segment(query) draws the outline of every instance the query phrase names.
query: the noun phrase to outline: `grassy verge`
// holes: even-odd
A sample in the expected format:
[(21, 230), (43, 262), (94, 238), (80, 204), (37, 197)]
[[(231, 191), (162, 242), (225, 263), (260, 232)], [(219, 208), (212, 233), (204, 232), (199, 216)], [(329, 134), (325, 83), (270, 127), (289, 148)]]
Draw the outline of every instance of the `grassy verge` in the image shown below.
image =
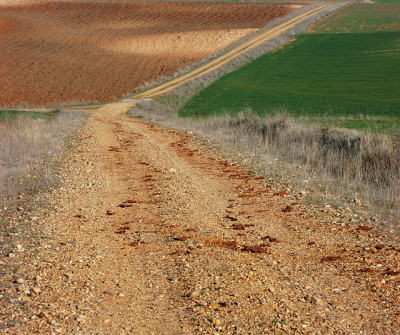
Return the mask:
[(40, 112), (22, 111), (20, 110), (0, 110), (0, 121), (3, 122), (10, 122), (15, 121), (18, 117), (23, 116), (24, 116), (31, 119), (50, 119), (54, 117), (58, 112), (59, 111), (49, 112), (44, 112), (46, 113)]
[[(214, 141), (226, 149), (238, 153), (249, 164), (265, 175), (275, 175), (278, 168), (278, 175), (291, 175), (290, 183), (300, 185), (300, 187), (322, 187), (325, 194), (329, 194), (328, 203), (346, 203), (345, 199), (360, 198), (369, 209), (384, 215), (389, 222), (395, 223), (400, 213), (400, 159), (399, 146), (388, 136), (352, 130), (321, 126), (314, 123), (300, 122), (287, 114), (280, 114), (260, 116), (250, 111), (239, 113), (235, 115), (227, 114), (202, 118), (182, 118), (168, 105), (155, 101), (139, 102), (129, 113), (132, 117), (141, 118), (183, 130), (192, 131)], [(281, 166), (277, 168), (275, 164), (277, 160), (286, 162), (284, 171)], [(304, 179), (310, 183), (304, 186)]]
[(34, 192), (47, 187), (54, 181), (54, 172), (51, 157), (56, 153), (60, 151), (65, 140), (72, 131), (85, 120), (85, 114), (78, 112), (69, 113), (60, 111), (57, 115), (51, 118), (39, 118), (33, 119), (29, 117), (20, 115), (15, 117), (14, 121), (7, 124), (0, 124), (0, 203), (2, 207), (7, 206), (13, 203), (19, 193), (24, 192)]

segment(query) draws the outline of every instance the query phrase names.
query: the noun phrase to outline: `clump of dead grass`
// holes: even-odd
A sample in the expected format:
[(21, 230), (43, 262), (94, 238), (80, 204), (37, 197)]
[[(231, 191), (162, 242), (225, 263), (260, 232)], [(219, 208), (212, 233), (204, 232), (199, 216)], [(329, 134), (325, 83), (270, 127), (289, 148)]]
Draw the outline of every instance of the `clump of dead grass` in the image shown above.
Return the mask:
[(70, 133), (79, 125), (83, 123), (86, 117), (83, 112), (63, 112), (62, 108), (58, 108), (59, 112), (55, 117), (50, 120), (38, 119), (33, 119), (23, 116), (19, 116), (12, 122), (0, 124), (0, 205), (4, 207), (12, 203), (18, 193), (25, 192), (33, 192), (50, 186), (54, 180), (54, 172), (51, 160), (50, 158), (62, 148), (64, 142)]

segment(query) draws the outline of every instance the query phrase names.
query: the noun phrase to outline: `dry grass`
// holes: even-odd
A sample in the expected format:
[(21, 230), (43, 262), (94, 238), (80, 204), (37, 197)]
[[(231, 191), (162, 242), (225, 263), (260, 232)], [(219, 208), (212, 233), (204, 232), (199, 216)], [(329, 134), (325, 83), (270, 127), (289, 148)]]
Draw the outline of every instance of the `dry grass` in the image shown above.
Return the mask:
[(54, 180), (54, 170), (50, 158), (61, 149), (65, 140), (72, 131), (85, 120), (85, 114), (78, 112), (69, 113), (61, 111), (52, 120), (32, 119), (21, 116), (14, 121), (7, 124), (0, 124), (0, 205), (3, 207), (10, 205), (16, 198), (19, 193), (26, 192), (34, 192), (40, 189), (49, 187)]
[(149, 101), (140, 103), (128, 113), (134, 117), (140, 117), (180, 129), (193, 131), (220, 143), (223, 147), (244, 153), (249, 157), (257, 156), (262, 159), (270, 161), (281, 159), (292, 164), (293, 172), (299, 164), (305, 168), (303, 175), (314, 176), (318, 183), (326, 183), (327, 187), (335, 192), (362, 198), (364, 203), (379, 211), (392, 219), (398, 217), (400, 200), (400, 153), (398, 147), (390, 137), (344, 129), (326, 128), (319, 125), (299, 122), (281, 112), (273, 116), (259, 117), (250, 111), (234, 116), (211, 117), (202, 119), (179, 118), (174, 110), (156, 101)]

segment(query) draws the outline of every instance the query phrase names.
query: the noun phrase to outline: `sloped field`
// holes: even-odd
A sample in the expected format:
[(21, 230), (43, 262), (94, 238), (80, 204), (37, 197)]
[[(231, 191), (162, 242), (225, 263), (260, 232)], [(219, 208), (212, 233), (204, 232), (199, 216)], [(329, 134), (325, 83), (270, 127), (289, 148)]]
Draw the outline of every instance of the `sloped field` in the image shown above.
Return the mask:
[(2, 81), (0, 92), (0, 105), (17, 105), (25, 102), (29, 105), (96, 101), (103, 102), (122, 96), (147, 82), (151, 82), (162, 76), (167, 76), (192, 63), (223, 48), (243, 36), (263, 26), (271, 20), (284, 15), (298, 7), (282, 4), (180, 3), (123, 2), (45, 2), (27, 4), (23, 6), (2, 6), (0, 13), (0, 74)]

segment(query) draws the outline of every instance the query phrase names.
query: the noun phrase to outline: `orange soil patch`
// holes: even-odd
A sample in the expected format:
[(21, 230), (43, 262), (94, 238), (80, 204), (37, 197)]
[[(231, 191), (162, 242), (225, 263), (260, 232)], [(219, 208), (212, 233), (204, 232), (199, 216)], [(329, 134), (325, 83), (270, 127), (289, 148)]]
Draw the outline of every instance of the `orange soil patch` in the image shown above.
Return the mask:
[(0, 92), (0, 105), (17, 105), (24, 102), (30, 105), (42, 105), (63, 102), (67, 103), (96, 101), (103, 102), (122, 96), (146, 83), (171, 74), (179, 69), (219, 50), (247, 34), (263, 26), (273, 19), (287, 14), (299, 6), (286, 4), (197, 3), (144, 2), (41, 2), (15, 6), (2, 5), (0, 15), (0, 74), (2, 81)]

